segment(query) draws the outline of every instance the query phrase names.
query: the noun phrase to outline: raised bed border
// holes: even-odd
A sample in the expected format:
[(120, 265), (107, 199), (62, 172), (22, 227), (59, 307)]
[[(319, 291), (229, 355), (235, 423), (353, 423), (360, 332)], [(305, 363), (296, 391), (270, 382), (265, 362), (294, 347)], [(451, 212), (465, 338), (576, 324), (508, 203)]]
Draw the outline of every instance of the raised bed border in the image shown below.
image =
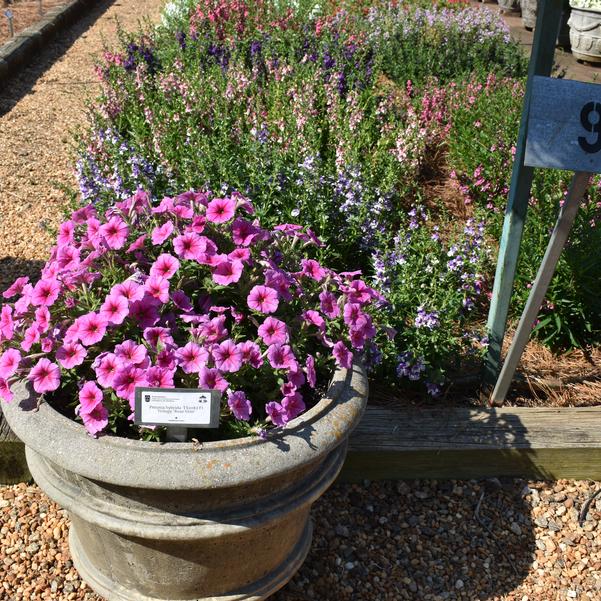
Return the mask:
[[(601, 407), (556, 408), (552, 407), (532, 408), (511, 407), (496, 409), (477, 408), (397, 409), (370, 406), (360, 424), (350, 438), (348, 455), (340, 479), (353, 482), (383, 479), (470, 479), (506, 476), (541, 480), (580, 479), (601, 480)], [(21, 442), (0, 441), (0, 484), (10, 484), (30, 479)]]
[(97, 0), (72, 0), (64, 6), (50, 9), (44, 14), (38, 22), (20, 32), (11, 40), (0, 47), (0, 83), (8, 79), (17, 73), (20, 68), (33, 61), (40, 50), (58, 33), (74, 23), (86, 9), (98, 4)]

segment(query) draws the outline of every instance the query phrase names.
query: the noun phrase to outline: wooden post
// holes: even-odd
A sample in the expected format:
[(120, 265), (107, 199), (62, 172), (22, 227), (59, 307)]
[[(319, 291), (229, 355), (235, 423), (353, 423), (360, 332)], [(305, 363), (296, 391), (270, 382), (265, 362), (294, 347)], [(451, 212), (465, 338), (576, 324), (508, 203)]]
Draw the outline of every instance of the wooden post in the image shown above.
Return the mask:
[(562, 0), (541, 0), (539, 7), (521, 120), (508, 200), (498, 258), (491, 303), (487, 325), (489, 341), (488, 351), (484, 361), (483, 385), (490, 390), (497, 378), (500, 368), (501, 350), (505, 332), (513, 285), (515, 277), (521, 240), (525, 221), (533, 174), (533, 168), (524, 166), (528, 119), (533, 76), (538, 75), (549, 75), (552, 68), (556, 41), (560, 26), (562, 10)]
[(587, 172), (580, 172), (575, 174), (572, 180), (568, 194), (560, 211), (556, 225), (553, 231), (544, 257), (531, 291), (525, 308), (519, 323), (513, 340), (491, 398), (491, 404), (498, 406), (502, 404), (505, 398), (521, 356), (529, 338), (531, 330), (540, 309), (560, 256), (571, 230), (581, 202), (586, 191), (592, 174)]

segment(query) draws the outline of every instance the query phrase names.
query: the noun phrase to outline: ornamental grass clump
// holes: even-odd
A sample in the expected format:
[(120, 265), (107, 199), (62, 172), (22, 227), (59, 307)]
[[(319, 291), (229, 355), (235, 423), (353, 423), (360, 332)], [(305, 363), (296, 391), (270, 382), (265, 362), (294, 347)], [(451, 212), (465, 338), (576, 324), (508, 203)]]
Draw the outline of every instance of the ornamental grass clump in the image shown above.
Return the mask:
[(60, 226), (57, 242), (37, 284), (21, 277), (2, 295), (11, 301), (0, 312), (0, 398), (12, 400), (11, 384), (26, 380), (58, 410), (82, 421), (90, 435), (108, 432), (131, 437), (160, 438), (162, 431), (135, 427), (132, 422), (136, 387), (180, 387), (218, 390), (222, 395), (220, 438), (264, 432), (268, 427), (281, 427), (305, 411), (325, 389), (335, 366), (350, 368), (355, 357), (378, 356), (379, 333), (375, 319), (385, 299), (359, 277), (360, 272), (337, 273), (309, 256), (321, 243), (311, 230), (287, 223), (266, 230), (257, 222), (251, 202), (240, 194), (220, 198), (204, 192), (188, 192), (153, 204), (142, 190), (115, 205), (102, 217), (92, 204), (77, 210)]

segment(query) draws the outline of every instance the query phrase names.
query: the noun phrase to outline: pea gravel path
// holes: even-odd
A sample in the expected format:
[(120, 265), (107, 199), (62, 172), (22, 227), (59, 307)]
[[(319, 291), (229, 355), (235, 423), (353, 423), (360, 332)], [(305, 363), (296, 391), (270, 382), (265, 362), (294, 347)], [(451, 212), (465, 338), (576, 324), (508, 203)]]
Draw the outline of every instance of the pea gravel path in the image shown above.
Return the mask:
[(57, 226), (66, 197), (56, 184), (74, 185), (72, 162), (70, 158), (70, 130), (85, 122), (85, 97), (99, 89), (93, 69), (94, 59), (103, 49), (103, 39), (111, 45), (116, 39), (117, 21), (126, 29), (135, 29), (141, 17), (146, 16), (156, 22), (164, 0), (100, 0), (74, 26), (58, 35), (57, 39), (41, 53), (35, 63), (11, 80), (0, 82), (0, 290), (5, 289), (15, 277), (24, 273), (32, 275), (47, 256), (52, 239), (44, 226)]
[[(601, 598), (601, 500), (593, 500), (581, 528), (577, 518), (585, 502), (596, 492), (599, 483), (583, 481), (535, 482), (493, 479), (484, 481), (365, 482), (361, 485), (337, 484), (314, 506), (314, 538), (310, 553), (302, 569), (284, 589), (272, 597), (273, 601), (390, 601), (411, 600), (522, 601), (597, 600)], [(0, 598), (4, 601), (23, 601), (43, 599), (101, 601), (80, 579), (71, 562), (67, 544), (68, 517), (34, 485), (0, 486)]]

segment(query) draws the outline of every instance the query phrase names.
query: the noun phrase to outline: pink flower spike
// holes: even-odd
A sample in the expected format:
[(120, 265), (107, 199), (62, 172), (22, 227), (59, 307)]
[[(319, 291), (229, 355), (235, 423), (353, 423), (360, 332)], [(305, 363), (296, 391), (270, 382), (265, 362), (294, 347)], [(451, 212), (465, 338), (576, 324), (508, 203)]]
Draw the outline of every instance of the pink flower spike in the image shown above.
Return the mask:
[(0, 378), (0, 399), (5, 400), (3, 401), (9, 402), (13, 400), (13, 394), (8, 383), (4, 378)]
[(61, 287), (60, 283), (54, 279), (43, 279), (38, 282), (33, 289), (31, 301), (34, 306), (52, 306), (57, 299), (59, 295)]
[(180, 266), (180, 262), (170, 254), (164, 253), (158, 257), (151, 267), (149, 273), (151, 277), (155, 276), (164, 278), (168, 280), (176, 273)]
[(99, 228), (99, 233), (105, 240), (109, 248), (116, 250), (121, 249), (125, 244), (129, 231), (127, 224), (118, 216), (114, 216), (109, 219), (110, 220)]
[(305, 369), (307, 376), (307, 382), (311, 388), (315, 388), (316, 383), (316, 379), (315, 360), (313, 356), (309, 354), (307, 357), (305, 365)]
[(151, 276), (145, 283), (144, 288), (148, 294), (162, 303), (167, 303), (169, 300), (169, 280), (165, 278), (157, 276)]
[(99, 403), (91, 412), (82, 414), (82, 420), (87, 431), (90, 435), (95, 436), (100, 432), (105, 429), (108, 424), (108, 411), (102, 403)]
[(272, 317), (267, 317), (258, 329), (258, 334), (266, 345), (277, 344), (284, 344), (289, 341), (289, 336), (288, 329), (285, 323)]
[(212, 349), (212, 354), (215, 362), (215, 366), (221, 371), (228, 372), (235, 372), (239, 370), (242, 365), (242, 352), (232, 340), (227, 340)]
[(129, 314), (129, 304), (125, 297), (114, 294), (109, 294), (100, 308), (99, 315), (110, 324), (117, 325), (121, 324)]
[(267, 356), (269, 362), (274, 369), (284, 369), (292, 371), (298, 371), (298, 364), (290, 346), (286, 345), (274, 344), (268, 347)]
[(152, 243), (155, 245), (160, 245), (164, 243), (170, 236), (174, 230), (174, 224), (170, 219), (160, 226), (156, 227), (152, 232), (151, 237)]
[(86, 349), (81, 345), (77, 343), (66, 343), (58, 349), (56, 353), (56, 358), (61, 366), (66, 369), (70, 369), (74, 367), (82, 364), (87, 355)]
[(199, 372), (199, 385), (201, 388), (214, 389), (224, 392), (229, 388), (229, 384), (217, 369), (213, 368), (202, 367)]
[(206, 212), (206, 217), (208, 221), (219, 224), (227, 222), (234, 217), (236, 206), (236, 202), (231, 198), (215, 198), (209, 202)]
[(28, 379), (33, 382), (34, 391), (40, 394), (56, 390), (60, 384), (60, 371), (59, 366), (45, 358), (41, 358), (31, 370), (28, 376)]
[(353, 353), (346, 347), (342, 341), (337, 341), (334, 345), (332, 353), (338, 365), (347, 369), (350, 369), (352, 366)]
[(108, 325), (108, 321), (97, 313), (92, 312), (83, 316), (78, 319), (79, 324), (78, 333), (79, 338), (84, 346), (90, 346), (100, 341), (104, 336)]
[(228, 394), (228, 405), (235, 418), (239, 420), (248, 421), (252, 412), (252, 406), (250, 402), (243, 391), (230, 392)]
[(241, 261), (235, 261), (225, 260), (218, 265), (213, 271), (212, 277), (214, 282), (220, 285), (227, 286), (232, 283), (235, 283), (239, 281), (243, 271), (243, 265)]
[(176, 356), (183, 371), (188, 374), (191, 373), (198, 373), (206, 364), (209, 358), (209, 354), (207, 350), (195, 343), (190, 342), (176, 351)]
[(78, 409), (79, 415), (92, 412), (96, 406), (102, 402), (103, 397), (103, 393), (93, 381), (86, 381), (79, 393), (79, 399), (80, 403)]
[(13, 296), (22, 294), (24, 286), (29, 283), (29, 277), (18, 277), (14, 282), (9, 288), (2, 293), (3, 298), (12, 298)]
[(326, 272), (317, 261), (310, 259), (301, 259), (302, 270), (302, 274), (315, 280), (320, 281), (326, 276)]
[(272, 288), (265, 286), (261, 286), (259, 285), (252, 288), (247, 298), (248, 306), (252, 309), (266, 314), (275, 312), (277, 310), (279, 303), (277, 292)]
[(9, 349), (0, 355), (0, 378), (7, 380), (15, 374), (19, 366), (22, 357), (20, 352), (15, 349)]

